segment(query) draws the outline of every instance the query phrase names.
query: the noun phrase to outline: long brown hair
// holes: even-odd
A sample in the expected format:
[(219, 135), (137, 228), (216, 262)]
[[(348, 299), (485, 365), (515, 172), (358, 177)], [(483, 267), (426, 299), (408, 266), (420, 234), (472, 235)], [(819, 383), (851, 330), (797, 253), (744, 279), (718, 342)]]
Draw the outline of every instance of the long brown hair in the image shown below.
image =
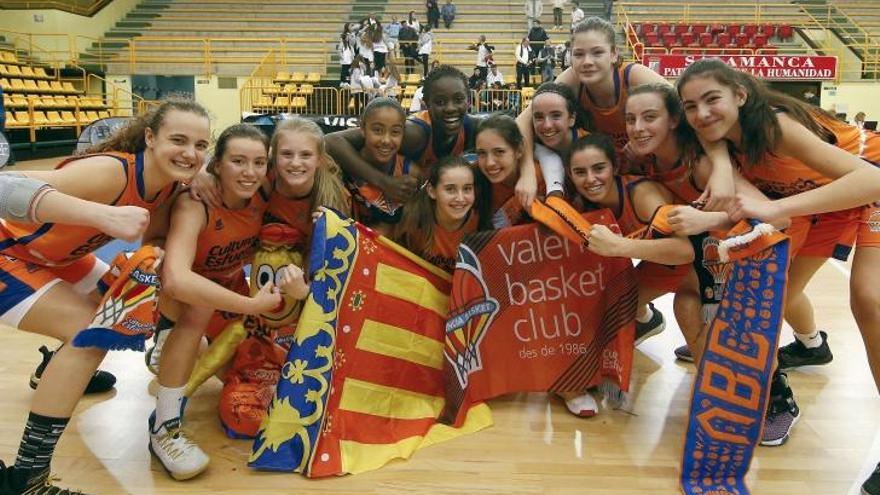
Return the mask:
[(138, 153), (146, 149), (145, 130), (149, 127), (155, 136), (163, 125), (168, 113), (173, 110), (195, 114), (210, 120), (208, 112), (202, 105), (191, 100), (173, 98), (164, 100), (157, 106), (130, 121), (114, 133), (106, 141), (90, 146), (82, 154), (101, 153), (112, 151), (130, 153)]
[(748, 166), (752, 166), (759, 162), (766, 153), (772, 153), (782, 139), (782, 131), (775, 112), (782, 111), (826, 142), (833, 142), (833, 135), (816, 121), (815, 116), (821, 114), (834, 118), (825, 111), (767, 87), (764, 83), (750, 74), (735, 70), (716, 57), (696, 61), (685, 69), (675, 85), (680, 96), (684, 85), (692, 79), (710, 77), (720, 84), (733, 90), (742, 89), (746, 95), (746, 101), (739, 110), (738, 117), (742, 136), (747, 137), (742, 140), (741, 147), (746, 156)]
[(347, 215), (351, 216), (351, 205), (349, 196), (340, 178), (341, 174), (340, 168), (327, 152), (323, 132), (315, 122), (298, 117), (279, 121), (271, 140), (271, 167), (277, 162), (278, 144), (279, 136), (283, 133), (298, 133), (310, 135), (314, 139), (318, 154), (319, 165), (315, 172), (314, 182), (310, 194), (310, 210), (314, 211), (320, 206), (330, 207)]
[(416, 254), (422, 255), (428, 251), (433, 243), (435, 224), (435, 200), (430, 198), (427, 188), (428, 183), (434, 188), (438, 186), (441, 176), (446, 170), (459, 167), (463, 167), (471, 171), (476, 182), (476, 174), (473, 169), (464, 159), (450, 154), (431, 165), (427, 181), (404, 207), (402, 218), (395, 226), (392, 236), (394, 240)]

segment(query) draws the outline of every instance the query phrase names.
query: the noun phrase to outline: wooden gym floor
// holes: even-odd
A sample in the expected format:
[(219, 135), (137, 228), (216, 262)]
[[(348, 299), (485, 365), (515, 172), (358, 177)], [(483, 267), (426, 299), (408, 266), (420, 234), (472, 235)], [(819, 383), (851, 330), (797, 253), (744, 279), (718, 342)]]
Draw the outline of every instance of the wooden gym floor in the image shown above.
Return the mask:
[[(112, 352), (101, 367), (120, 377), (114, 392), (83, 399), (57, 449), (53, 467), (60, 485), (98, 494), (282, 493), (382, 494), (409, 493), (440, 494), (676, 494), (686, 415), (694, 373), (693, 365), (676, 362), (671, 350), (684, 342), (674, 321), (668, 321), (666, 332), (643, 343), (636, 353), (631, 403), (623, 410), (603, 410), (593, 419), (580, 419), (568, 414), (560, 400), (541, 394), (520, 394), (491, 401), (495, 427), (417, 452), (411, 460), (395, 462), (369, 474), (311, 481), (296, 474), (256, 473), (246, 466), (251, 442), (227, 439), (219, 427), (216, 410), (220, 387), (215, 379), (204, 386), (188, 404), (187, 429), (213, 459), (205, 474), (188, 482), (173, 481), (147, 451), (147, 418), (154, 406), (155, 380), (145, 367), (142, 353)], [(820, 328), (828, 330), (835, 359), (829, 365), (793, 371), (789, 375), (802, 415), (789, 441), (779, 448), (758, 447), (748, 480), (754, 495), (854, 495), (880, 459), (880, 400), (870, 375), (863, 345), (848, 306), (848, 264), (829, 262), (821, 269), (808, 289)], [(5, 327), (0, 353), (0, 458), (10, 464), (14, 459), (32, 396), (27, 379), (39, 360), (38, 345), (56, 345), (50, 339)], [(14, 169), (45, 168), (56, 159), (18, 164)], [(658, 307), (672, 320), (671, 296), (659, 299)], [(783, 344), (793, 340), (788, 328), (783, 331)]]

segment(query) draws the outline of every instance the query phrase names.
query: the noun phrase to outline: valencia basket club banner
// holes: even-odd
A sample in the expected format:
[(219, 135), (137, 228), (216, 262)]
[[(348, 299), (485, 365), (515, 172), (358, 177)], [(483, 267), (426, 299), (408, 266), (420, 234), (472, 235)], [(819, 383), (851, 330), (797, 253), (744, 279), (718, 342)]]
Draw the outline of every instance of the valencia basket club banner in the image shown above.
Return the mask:
[(309, 269), (312, 290), (305, 301), (275, 394), (253, 445), (250, 467), (266, 470), (299, 472), (309, 477), (353, 474), (375, 469), (396, 458), (409, 458), (417, 449), (491, 426), (491, 415), (485, 403), (470, 407), (460, 429), (437, 423), (444, 406), (443, 362), (444, 332), (450, 287), (450, 276), (373, 231), (329, 211), (316, 222), (312, 238)]
[[(608, 380), (624, 391), (628, 390), (633, 354), (634, 324), (637, 290), (631, 260), (624, 258), (605, 258), (592, 254), (581, 244), (568, 241), (536, 223), (467, 235), (461, 243), (453, 279), (449, 314), (446, 324), (445, 356), (446, 406), (442, 421), (458, 425), (464, 422), (468, 405), (505, 394), (524, 391), (582, 391)], [(613, 224), (613, 217), (608, 210), (586, 213), (587, 222)]]

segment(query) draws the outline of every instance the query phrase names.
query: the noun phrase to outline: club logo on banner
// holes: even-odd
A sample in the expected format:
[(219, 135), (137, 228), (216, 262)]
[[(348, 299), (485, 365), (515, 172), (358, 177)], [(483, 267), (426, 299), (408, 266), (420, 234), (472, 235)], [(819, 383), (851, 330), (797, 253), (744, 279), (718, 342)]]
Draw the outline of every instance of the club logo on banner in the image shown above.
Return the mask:
[(469, 374), (482, 369), (480, 346), (488, 328), (499, 311), (499, 302), (489, 295), (478, 258), (468, 246), (462, 245), (459, 250), (456, 270), (461, 272), (455, 280), (456, 288), (452, 293), (452, 307), (457, 308), (455, 312), (450, 314), (446, 324), (446, 342), (445, 355), (454, 369), (459, 384), (462, 388), (466, 388)]
[[(523, 391), (582, 391), (608, 380), (622, 390), (628, 390), (633, 351), (634, 321), (637, 290), (631, 260), (624, 258), (605, 258), (589, 252), (583, 245), (567, 241), (537, 223), (471, 234), (461, 243), (453, 279), (445, 345), (447, 401), (442, 420), (456, 424), (461, 420), (458, 407), (509, 393)], [(593, 223), (613, 224), (613, 216), (606, 210), (588, 213), (587, 219)]]

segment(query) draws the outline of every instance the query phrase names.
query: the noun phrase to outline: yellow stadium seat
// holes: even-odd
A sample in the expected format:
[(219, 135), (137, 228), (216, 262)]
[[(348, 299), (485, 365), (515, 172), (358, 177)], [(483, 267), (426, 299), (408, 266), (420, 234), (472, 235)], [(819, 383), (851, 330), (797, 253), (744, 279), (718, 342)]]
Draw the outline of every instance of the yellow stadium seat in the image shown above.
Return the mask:
[(51, 124), (44, 112), (40, 111), (33, 111), (33, 124), (39, 126), (46, 126)]
[(20, 69), (22, 77), (29, 78), (35, 78), (35, 75), (32, 68), (29, 66), (21, 66)]
[(86, 112), (84, 111), (79, 111), (75, 113), (78, 115), (78, 122), (81, 124), (87, 124), (91, 122)]
[(271, 97), (264, 95), (258, 98), (257, 102), (255, 102), (254, 107), (257, 108), (267, 108), (272, 106), (272, 101)]
[(6, 78), (0, 78), (0, 88), (1, 88), (5, 91), (9, 91), (12, 87), (10, 81)]
[(314, 86), (310, 84), (302, 84), (300, 87), (299, 93), (306, 96), (314, 94)]
[(3, 51), (5, 52), (0, 52), (0, 55), (5, 62), (9, 64), (18, 64), (18, 60), (16, 55), (14, 54), (15, 53)]
[(268, 87), (264, 87), (262, 91), (265, 94), (270, 95), (274, 95), (279, 93), (282, 91), (282, 87), (278, 84), (274, 84), (274, 85)]
[(403, 94), (406, 96), (411, 96), (415, 94), (417, 90), (417, 86), (409, 85), (404, 88), (404, 90)]
[(290, 98), (287, 96), (280, 96), (275, 98), (273, 106), (277, 108), (280, 108), (285, 109), (289, 107), (290, 103)]
[(290, 74), (289, 72), (285, 71), (279, 71), (275, 73), (274, 81), (283, 82), (289, 81), (291, 79)]
[(5, 64), (0, 64), (0, 75), (4, 76), (8, 76), (9, 74), (7, 67)]
[(68, 81), (65, 81), (61, 83), (65, 92), (73, 93), (77, 93), (78, 91), (73, 87), (72, 83)]
[(41, 93), (50, 93), (54, 92), (50, 85), (48, 81), (44, 80), (37, 80), (36, 83), (38, 88)]
[(79, 102), (79, 98), (75, 96), (56, 96), (56, 98), (63, 99), (65, 100), (66, 104), (66, 106), (75, 107), (77, 106)]
[(28, 112), (24, 111), (16, 111), (14, 113), (16, 121), (21, 125), (30, 125), (30, 120)]
[(306, 77), (304, 73), (300, 72), (295, 72), (291, 74), (290, 80), (295, 83), (301, 83), (306, 81)]
[(35, 103), (35, 108), (55, 108), (55, 102), (53, 98), (49, 97), (37, 97)]
[(7, 66), (7, 72), (10, 77), (22, 77), (22, 73), (20, 67), (15, 65), (11, 65)]
[(46, 119), (49, 124), (54, 125), (60, 125), (64, 124), (58, 111), (47, 111), (46, 114)]
[(71, 106), (68, 102), (65, 96), (57, 95), (53, 97), (55, 104), (56, 107), (69, 107)]
[(111, 114), (109, 110), (100, 110), (102, 111), (98, 111), (97, 115), (99, 119), (108, 118), (112, 115)]
[(65, 92), (61, 82), (57, 81), (50, 81), (50, 87), (53, 91), (54, 92), (61, 93)]
[(418, 84), (421, 80), (421, 76), (417, 73), (412, 73), (407, 76), (406, 81), (408, 83), (414, 84)]
[(64, 124), (69, 125), (75, 125), (79, 122), (71, 111), (61, 111), (61, 119)]
[(50, 79), (50, 78), (43, 67), (35, 67), (33, 68), (35, 76), (35, 77), (43, 79)]
[(38, 93), (39, 89), (37, 85), (35, 80), (29, 79), (24, 79), (23, 82), (23, 86), (26, 91), (34, 93)]
[(8, 111), (5, 111), (5, 124), (7, 127), (11, 127), (16, 126), (17, 122), (12, 113)]
[(307, 82), (312, 83), (320, 83), (321, 79), (321, 74), (316, 72), (312, 72), (307, 75), (306, 80)]
[(95, 121), (100, 119), (100, 118), (97, 112), (91, 110), (86, 112), (89, 122)]
[(403, 107), (405, 111), (408, 111), (410, 106), (412, 102), (411, 98), (404, 98), (401, 102), (401, 106)]
[(535, 88), (531, 87), (526, 87), (522, 88), (521, 93), (523, 98), (531, 98), (533, 97), (535, 92)]
[(10, 107), (21, 108), (27, 108), (28, 104), (27, 98), (22, 95), (15, 94), (10, 96), (11, 103)]
[(289, 83), (284, 85), (282, 92), (288, 95), (289, 96), (297, 92), (297, 85), (292, 83)]
[(15, 91), (25, 92), (26, 90), (24, 83), (24, 81), (20, 79), (11, 79), (10, 81), (11, 85), (11, 89)]
[(299, 96), (293, 98), (292, 104), (292, 108), (297, 109), (302, 109), (306, 107), (306, 101), (305, 97)]

